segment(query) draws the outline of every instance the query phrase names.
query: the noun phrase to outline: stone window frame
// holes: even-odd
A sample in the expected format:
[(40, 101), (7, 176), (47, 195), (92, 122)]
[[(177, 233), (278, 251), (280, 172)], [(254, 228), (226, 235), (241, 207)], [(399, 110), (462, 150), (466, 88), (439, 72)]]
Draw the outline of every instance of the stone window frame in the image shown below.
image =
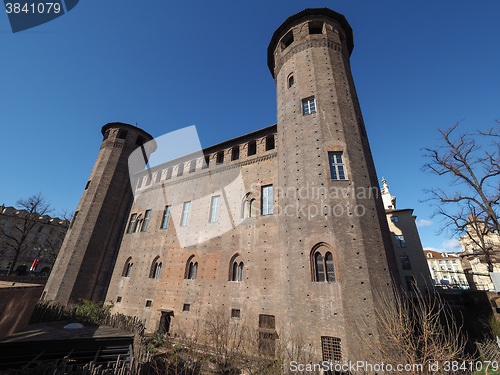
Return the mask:
[(189, 280), (196, 280), (197, 278), (197, 273), (199, 265), (196, 255), (192, 254), (188, 259), (186, 263), (185, 270), (184, 279)]
[(124, 265), (122, 273), (122, 277), (127, 277), (127, 278), (131, 277), (131, 274), (133, 267), (132, 257), (128, 257), (124, 264)]
[[(310, 253), (311, 277), (311, 281), (321, 283), (321, 282), (334, 283), (339, 282), (340, 280), (338, 269), (338, 262), (336, 253), (331, 246), (324, 242), (320, 242), (313, 247)], [(318, 270), (318, 263), (322, 266), (322, 270)]]
[(159, 279), (161, 275), (162, 268), (162, 264), (160, 256), (159, 255), (154, 258), (150, 268), (149, 278), (154, 279)]

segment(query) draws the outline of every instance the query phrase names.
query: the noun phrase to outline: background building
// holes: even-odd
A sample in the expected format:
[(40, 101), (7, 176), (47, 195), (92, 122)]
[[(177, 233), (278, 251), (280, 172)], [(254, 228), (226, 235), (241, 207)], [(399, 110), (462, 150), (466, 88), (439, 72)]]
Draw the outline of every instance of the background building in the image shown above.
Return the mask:
[(444, 252), (440, 252), (429, 250), (424, 250), (425, 256), (426, 257), (434, 285), (443, 288), (455, 288), (468, 289), (469, 287), (459, 256), (454, 253)]
[(413, 209), (396, 209), (396, 197), (391, 195), (386, 180), (382, 179), (383, 186), (381, 191), (388, 224), (391, 235), (394, 250), (402, 286), (408, 292), (412, 292), (415, 286), (423, 293), (433, 285), (431, 277), (418, 232), (415, 222), (416, 218), (413, 214)]
[[(462, 259), (462, 266), (468, 278), (469, 283), (472, 289), (481, 290), (500, 291), (500, 234), (492, 232), (478, 219), (471, 216), (469, 219), (465, 234), (459, 238), (463, 251), (457, 254)], [(496, 287), (493, 280), (498, 280)]]
[[(23, 275), (29, 273), (44, 276), (48, 276), (52, 268), (69, 225), (68, 221), (57, 218), (53, 218), (48, 215), (30, 217), (30, 214), (25, 210), (20, 210), (13, 207), (6, 207), (2, 205), (0, 208), (0, 273), (6, 274), (15, 256), (15, 249), (17, 245), (17, 240), (26, 235), (14, 268), (14, 274)], [(8, 237), (15, 237), (16, 240)], [(33, 225), (30, 230), (29, 225)]]

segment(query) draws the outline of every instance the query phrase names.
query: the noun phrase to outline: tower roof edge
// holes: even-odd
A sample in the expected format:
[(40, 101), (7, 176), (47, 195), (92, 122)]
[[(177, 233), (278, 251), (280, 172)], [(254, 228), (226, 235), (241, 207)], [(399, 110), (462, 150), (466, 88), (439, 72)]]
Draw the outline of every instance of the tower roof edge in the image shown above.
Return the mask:
[(269, 68), (274, 79), (274, 50), (279, 39), (284, 30), (292, 23), (301, 18), (309, 16), (322, 15), (329, 17), (339, 22), (346, 34), (347, 38), (347, 43), (349, 54), (351, 54), (354, 47), (352, 29), (345, 17), (343, 15), (328, 8), (308, 8), (291, 16), (284, 21), (274, 33), (269, 44), (267, 52), (268, 57), (267, 59)]

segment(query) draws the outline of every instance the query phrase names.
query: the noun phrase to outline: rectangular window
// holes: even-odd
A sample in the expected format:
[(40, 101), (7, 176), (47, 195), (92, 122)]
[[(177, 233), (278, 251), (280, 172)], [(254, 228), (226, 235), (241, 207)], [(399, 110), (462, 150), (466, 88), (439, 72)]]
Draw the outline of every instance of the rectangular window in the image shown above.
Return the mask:
[(400, 259), (402, 265), (402, 269), (405, 270), (411, 270), (411, 266), (410, 262), (409, 257), (408, 255), (402, 255), (401, 254)]
[(171, 206), (169, 205), (167, 205), (164, 210), (160, 229), (166, 229), (168, 225), (169, 219), (170, 218)]
[(391, 221), (394, 222), (398, 222), (399, 220), (398, 216), (391, 216)]
[(191, 173), (195, 172), (196, 168), (196, 160), (194, 160), (190, 162), (189, 174), (190, 173)]
[(275, 329), (275, 316), (273, 315), (260, 314), (259, 317), (259, 328), (268, 329)]
[(232, 161), (240, 159), (239, 158), (239, 150), (240, 152), (239, 146), (235, 146), (235, 148), (234, 146), (231, 152), (231, 159)]
[[(405, 276), (405, 278), (406, 286), (408, 291), (412, 291), (415, 287), (415, 280), (413, 276)], [(445, 275), (444, 278), (447, 278)]]
[(210, 160), (210, 156), (208, 155), (204, 157), (204, 162), (202, 168), (203, 169), (205, 169), (209, 167)]
[(152, 306), (152, 300), (146, 300), (146, 304), (145, 307), (148, 308)]
[(273, 185), (269, 185), (267, 186), (263, 186), (262, 189), (262, 215), (272, 215), (273, 213)]
[(398, 248), (405, 248), (406, 246), (405, 240), (403, 235), (397, 235), (395, 236), (396, 240), (396, 244)]
[(169, 167), (167, 171), (166, 177), (167, 181), (169, 179), (171, 179), (173, 170), (173, 167)]
[(90, 184), (91, 180), (88, 180), (87, 184), (86, 185), (84, 190), (87, 190)]
[(231, 318), (235, 319), (239, 319), (240, 317), (240, 309), (237, 309), (233, 308), (232, 310), (231, 308)]
[(275, 140), (274, 135), (268, 135), (270, 136), (266, 137), (266, 151), (267, 151), (271, 150), (275, 148)]
[(179, 163), (177, 176), (179, 177), (183, 175), (184, 169), (184, 163), (181, 163), (180, 165)]
[(216, 165), (218, 165), (223, 164), (224, 160), (224, 152), (222, 151), (220, 152), (218, 152), (216, 158)]
[(256, 141), (250, 141), (248, 144), (248, 156), (256, 155), (257, 149)]
[(122, 299), (122, 296), (117, 296), (116, 302), (119, 303), (121, 303)]
[(344, 166), (343, 155), (341, 152), (329, 152), (328, 155), (331, 177), (332, 180), (346, 180), (345, 170)]
[(334, 362), (338, 362), (342, 361), (341, 339), (333, 337), (322, 336), (321, 341), (323, 361)]
[(147, 210), (145, 213), (145, 216), (142, 224), (141, 231), (142, 232), (146, 232), (147, 230), (148, 225), (151, 213), (151, 210)]
[(156, 178), (155, 182), (158, 183), (161, 181), (162, 171), (158, 171), (156, 175)]
[(181, 221), (180, 226), (182, 227), (187, 226), (188, 222), (189, 215), (191, 202), (189, 200), (188, 202), (184, 202), (182, 212)]
[(127, 229), (127, 232), (128, 234), (133, 233), (134, 228), (136, 219), (137, 218), (137, 214), (135, 213), (131, 215)]
[(190, 304), (183, 304), (183, 312), (189, 312), (190, 310)]
[(314, 97), (310, 97), (302, 100), (303, 111), (303, 115), (308, 115), (316, 112), (316, 104), (315, 99)]
[(213, 223), (218, 221), (219, 208), (220, 200), (220, 196), (215, 196), (211, 198), (211, 202), (210, 213), (209, 222), (211, 222)]

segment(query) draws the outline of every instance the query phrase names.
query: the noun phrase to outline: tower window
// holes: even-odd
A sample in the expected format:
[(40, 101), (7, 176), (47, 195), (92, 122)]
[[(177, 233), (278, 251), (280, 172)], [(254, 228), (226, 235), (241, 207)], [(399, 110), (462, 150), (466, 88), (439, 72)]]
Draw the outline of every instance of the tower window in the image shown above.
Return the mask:
[(130, 256), (125, 263), (124, 268), (122, 273), (122, 277), (129, 277), (131, 276), (131, 272), (133, 267), (132, 259)]
[(342, 361), (341, 339), (333, 337), (322, 336), (321, 341), (323, 361), (334, 362), (338, 362)]
[(167, 180), (171, 178), (172, 177), (172, 173), (173, 169), (172, 167), (169, 167), (167, 171), (167, 173), (165, 179)]
[(202, 168), (203, 169), (205, 169), (209, 167), (210, 160), (210, 156), (208, 155), (204, 157), (204, 162)]
[(218, 196), (214, 196), (211, 198), (211, 202), (210, 213), (209, 222), (214, 223), (218, 221), (219, 208), (220, 200), (220, 195), (216, 195)]
[(282, 50), (286, 49), (286, 48), (292, 44), (294, 40), (293, 35), (293, 31), (289, 31), (282, 39), (281, 44)]
[(240, 159), (239, 158), (239, 153), (240, 149), (239, 146), (234, 146), (231, 152), (231, 159), (232, 161)]
[(151, 210), (146, 210), (143, 222), (142, 223), (141, 232), (146, 232), (147, 230), (148, 225), (151, 213)]
[(224, 160), (224, 152), (222, 151), (220, 152), (218, 152), (216, 158), (216, 165), (223, 164)]
[(118, 134), (118, 137), (116, 138), (121, 139), (126, 139), (128, 132), (125, 130), (120, 130)]
[(239, 319), (241, 315), (241, 313), (240, 309), (232, 308), (231, 311), (231, 318), (235, 319)]
[(407, 255), (402, 255), (401, 254), (400, 259), (402, 265), (402, 269), (405, 270), (411, 270), (411, 266), (409, 256)]
[(269, 185), (267, 186), (263, 186), (262, 189), (262, 212), (261, 210), (262, 215), (272, 215), (273, 213), (273, 185)]
[(268, 151), (275, 148), (275, 139), (274, 135), (270, 135), (266, 137), (266, 151)]
[(84, 190), (87, 190), (90, 184), (91, 180), (88, 180), (87, 184), (86, 185)]
[(256, 155), (257, 149), (256, 141), (250, 141), (248, 144), (248, 156)]
[(160, 275), (161, 275), (162, 263), (160, 260), (159, 256), (158, 256), (153, 260), (150, 271), (149, 278), (159, 279)]
[(152, 300), (146, 300), (146, 304), (145, 306), (146, 308), (150, 308), (152, 305)]
[(308, 26), (309, 28), (309, 34), (322, 34), (323, 32), (323, 23), (321, 22), (309, 22)]
[(190, 262), (189, 262), (187, 271), (186, 276), (185, 278), (188, 279), (195, 280), (197, 277), (198, 262), (196, 262), (194, 261), (194, 257), (192, 257)]
[(108, 129), (105, 133), (103, 139), (103, 141), (107, 139), (109, 136), (110, 130)]
[(335, 267), (333, 255), (331, 251), (324, 252), (327, 248), (324, 246), (320, 246), (313, 252), (311, 260), (312, 264), (313, 272), (312, 278), (314, 282), (336, 282)]
[(397, 235), (395, 236), (396, 240), (396, 244), (398, 248), (405, 248), (406, 246), (405, 240), (403, 235)]
[(137, 214), (135, 213), (133, 214), (132, 214), (130, 218), (128, 227), (127, 228), (127, 234), (133, 233), (134, 228), (136, 219), (137, 218)]
[(160, 229), (166, 229), (168, 225), (169, 219), (170, 218), (171, 206), (169, 205), (167, 205), (164, 210)]
[(310, 115), (308, 114), (316, 113), (316, 104), (315, 99), (314, 97), (310, 97), (302, 100), (303, 111), (303, 115)]
[(292, 88), (290, 87), (294, 86), (295, 82), (293, 74), (292, 76), (291, 74), (288, 78), (288, 88)]
[(116, 302), (119, 303), (121, 303), (122, 299), (122, 296), (117, 296)]
[(243, 281), (243, 277), (244, 263), (242, 262), (235, 262), (233, 263), (232, 272), (232, 276), (231, 281), (236, 281), (241, 282)]
[(345, 169), (344, 167), (343, 156), (341, 152), (329, 152), (328, 155), (329, 162), (331, 175), (331, 179), (334, 180), (346, 180)]
[(180, 163), (182, 164), (179, 164), (178, 169), (177, 177), (178, 175), (178, 177), (183, 175), (184, 169), (184, 163)]
[(196, 168), (196, 160), (193, 160), (190, 162), (189, 173), (191, 173), (195, 172)]
[(191, 202), (189, 200), (188, 202), (184, 202), (183, 207), (182, 213), (180, 226), (182, 227), (187, 226), (188, 222), (189, 215)]
[(183, 304), (183, 312), (188, 313), (190, 310), (190, 304)]

